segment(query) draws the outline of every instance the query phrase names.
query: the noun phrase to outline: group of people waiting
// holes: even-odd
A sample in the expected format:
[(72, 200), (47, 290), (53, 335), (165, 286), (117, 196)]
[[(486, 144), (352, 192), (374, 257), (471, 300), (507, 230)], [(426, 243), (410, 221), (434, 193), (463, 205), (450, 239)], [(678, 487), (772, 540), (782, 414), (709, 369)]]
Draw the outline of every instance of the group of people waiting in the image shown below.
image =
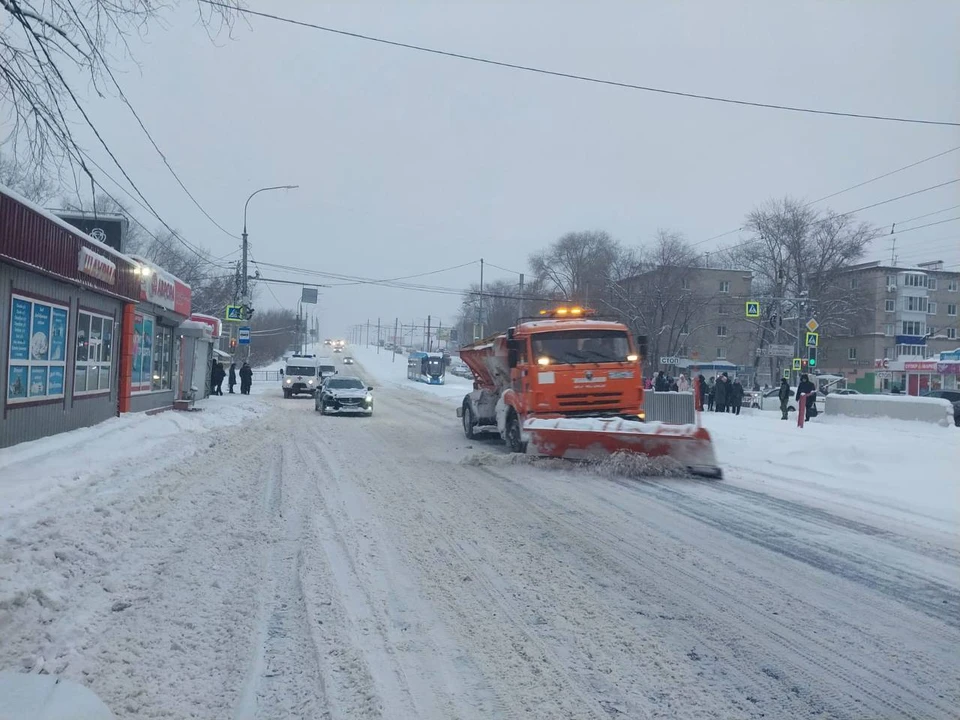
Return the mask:
[[(713, 377), (708, 380), (701, 374), (697, 376), (696, 381), (698, 390), (697, 403), (697, 409), (719, 412), (729, 412), (739, 416), (745, 392), (740, 380), (737, 376), (731, 381), (727, 373), (723, 372), (718, 377)], [(689, 380), (682, 373), (675, 379), (666, 375), (663, 371), (659, 371), (654, 379), (646, 388), (659, 392), (684, 392), (693, 389)]]
[(223, 396), (222, 385), (224, 378), (228, 379), (228, 394), (234, 394), (234, 388), (237, 384), (238, 374), (240, 381), (240, 394), (250, 394), (252, 382), (252, 369), (247, 362), (244, 362), (238, 371), (236, 363), (230, 363), (229, 372), (225, 370), (223, 364), (215, 358), (212, 364), (210, 377), (211, 383), (211, 395)]

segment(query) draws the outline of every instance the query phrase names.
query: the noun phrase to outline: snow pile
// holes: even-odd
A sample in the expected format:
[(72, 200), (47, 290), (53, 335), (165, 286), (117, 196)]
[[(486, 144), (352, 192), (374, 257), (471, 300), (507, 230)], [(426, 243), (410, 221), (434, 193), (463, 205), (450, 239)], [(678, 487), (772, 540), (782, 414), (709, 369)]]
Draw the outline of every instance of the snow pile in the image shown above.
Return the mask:
[(526, 466), (550, 472), (577, 472), (587, 468), (604, 477), (638, 478), (651, 477), (681, 477), (689, 475), (681, 463), (669, 457), (650, 457), (625, 451), (620, 451), (604, 458), (584, 460), (571, 460), (513, 453), (506, 454), (487, 452), (470, 454), (461, 460), (462, 465), (473, 467), (495, 467)]
[(230, 395), (198, 401), (196, 405), (201, 411), (188, 412), (170, 411), (154, 415), (128, 414), (88, 427), (0, 449), (0, 513), (18, 511), (42, 502), (59, 492), (97, 484), (122, 475), (127, 480), (157, 469), (196, 452), (205, 445), (204, 436), (217, 429), (237, 425), (260, 416), (266, 409), (262, 403), (246, 396)]
[(632, 434), (653, 435), (689, 436), (695, 434), (698, 428), (694, 425), (675, 425), (658, 422), (651, 422), (645, 423), (617, 418), (534, 418), (524, 421), (524, 431), (548, 430), (555, 430), (580, 432), (628, 433)]

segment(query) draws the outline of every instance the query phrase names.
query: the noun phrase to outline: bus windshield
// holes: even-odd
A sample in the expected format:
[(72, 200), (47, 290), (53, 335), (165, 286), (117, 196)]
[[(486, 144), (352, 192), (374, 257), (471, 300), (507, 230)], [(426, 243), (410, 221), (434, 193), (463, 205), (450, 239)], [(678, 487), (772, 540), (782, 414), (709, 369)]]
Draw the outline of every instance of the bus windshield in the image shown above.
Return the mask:
[(533, 357), (537, 360), (546, 357), (551, 364), (570, 364), (586, 362), (602, 363), (607, 362), (626, 362), (631, 350), (627, 332), (613, 330), (569, 330), (536, 334), (532, 338)]
[(300, 366), (288, 365), (286, 369), (285, 374), (289, 376), (293, 375), (300, 376), (314, 376), (316, 372), (315, 368), (310, 366)]
[(442, 375), (444, 371), (444, 367), (442, 358), (429, 358), (426, 363), (428, 372), (430, 375), (437, 376)]

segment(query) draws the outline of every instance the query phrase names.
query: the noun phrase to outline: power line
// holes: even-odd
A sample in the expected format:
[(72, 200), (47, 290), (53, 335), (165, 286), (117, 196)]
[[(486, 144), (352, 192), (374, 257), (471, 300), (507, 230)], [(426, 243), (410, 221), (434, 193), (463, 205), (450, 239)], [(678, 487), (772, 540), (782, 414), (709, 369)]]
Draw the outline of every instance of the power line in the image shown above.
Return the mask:
[(960, 178), (956, 178), (951, 180), (918, 190), (891, 198), (846, 212), (841, 214), (840, 217), (849, 215), (902, 199), (923, 193), (949, 185), (955, 183), (960, 182)]
[(960, 207), (960, 203), (952, 206), (904, 220), (898, 220), (892, 224), (895, 225), (905, 224), (916, 220), (921, 219), (942, 213)]
[(960, 145), (936, 154), (874, 177), (817, 199), (806, 204), (811, 205), (858, 188), (927, 162), (953, 152), (960, 150)]
[(617, 81), (523, 65), (488, 58), (432, 48), (339, 29), (240, 7), (231, 6), (214, 0), (198, 0), (209, 5), (234, 10), (250, 15), (347, 37), (430, 54), (526, 72), (590, 83), (660, 94), (728, 104), (810, 114), (905, 123), (954, 127), (960, 127), (960, 123), (954, 122), (836, 111), (742, 100), (655, 87)]

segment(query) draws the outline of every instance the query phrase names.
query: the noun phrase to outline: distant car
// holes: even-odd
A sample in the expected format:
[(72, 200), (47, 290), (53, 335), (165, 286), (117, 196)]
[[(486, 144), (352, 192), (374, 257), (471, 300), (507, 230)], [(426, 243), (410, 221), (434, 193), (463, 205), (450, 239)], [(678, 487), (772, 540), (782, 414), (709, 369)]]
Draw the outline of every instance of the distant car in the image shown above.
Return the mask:
[(952, 403), (954, 412), (954, 421), (956, 426), (960, 427), (960, 391), (956, 390), (934, 390), (926, 393), (922, 396), (946, 399)]
[(453, 363), (450, 368), (450, 373), (456, 376), (469, 379), (473, 379), (473, 374), (469, 367), (464, 363)]
[(332, 340), (328, 338), (324, 340), (324, 345), (328, 346), (332, 345)]
[(350, 356), (344, 356), (341, 362), (345, 365), (350, 365), (354, 364), (354, 359)]
[(835, 390), (830, 392), (831, 395), (856, 395), (863, 394), (858, 391), (853, 389), (846, 388), (846, 389)]
[(401, 354), (401, 356), (404, 352), (404, 350), (401, 346), (396, 346), (394, 349), (395, 354)]
[(354, 413), (372, 416), (373, 412), (373, 388), (365, 385), (360, 378), (349, 376), (339, 376), (326, 379), (315, 399), (315, 410), (323, 415), (334, 413)]
[(333, 351), (335, 353), (341, 353), (343, 352), (343, 348), (340, 346), (334, 346)]

